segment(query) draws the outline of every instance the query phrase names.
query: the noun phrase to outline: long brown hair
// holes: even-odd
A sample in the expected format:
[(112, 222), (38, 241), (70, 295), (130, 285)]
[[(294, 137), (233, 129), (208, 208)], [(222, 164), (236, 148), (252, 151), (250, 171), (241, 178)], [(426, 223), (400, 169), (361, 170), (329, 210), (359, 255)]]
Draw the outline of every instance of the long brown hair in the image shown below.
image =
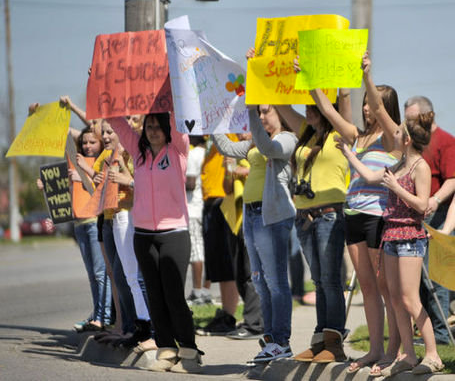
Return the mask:
[[(324, 128), (321, 134), (317, 139), (316, 142), (312, 148), (310, 153), (305, 161), (303, 168), (303, 175), (305, 175), (308, 169), (312, 164), (314, 160), (324, 145), (329, 134), (333, 129), (333, 127), (326, 117), (320, 112), (319, 108), (315, 105), (311, 105), (307, 108), (311, 108), (319, 114), (321, 122)], [(299, 148), (307, 143), (312, 137), (316, 132), (315, 128), (308, 124), (299, 139), (297, 143), (293, 154), (291, 158), (292, 168), (294, 173), (298, 172), (297, 171), (296, 153)], [(336, 105), (333, 106), (337, 109)]]
[[(396, 124), (400, 126), (401, 118), (398, 97), (396, 90), (392, 87), (388, 85), (377, 85), (376, 89), (380, 92), (384, 107), (389, 115)], [(364, 131), (360, 134), (362, 136), (370, 133), (373, 127), (374, 126), (369, 126), (365, 119), (365, 115), (362, 113), (364, 127)], [(366, 103), (367, 97), (367, 92), (364, 92), (363, 105), (367, 104)]]

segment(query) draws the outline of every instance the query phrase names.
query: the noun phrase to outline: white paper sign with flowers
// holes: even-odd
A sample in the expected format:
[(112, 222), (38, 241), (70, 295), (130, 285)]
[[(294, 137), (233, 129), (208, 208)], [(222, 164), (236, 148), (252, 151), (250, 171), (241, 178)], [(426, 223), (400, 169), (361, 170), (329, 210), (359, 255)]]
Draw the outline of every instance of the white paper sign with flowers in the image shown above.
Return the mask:
[(249, 131), (249, 121), (248, 114), (245, 104), (245, 71), (235, 62), (208, 43), (203, 32), (186, 29), (170, 29), (170, 25), (166, 24), (165, 28), (169, 65), (169, 69), (176, 123), (178, 131), (195, 135), (200, 135), (218, 133), (240, 133)]

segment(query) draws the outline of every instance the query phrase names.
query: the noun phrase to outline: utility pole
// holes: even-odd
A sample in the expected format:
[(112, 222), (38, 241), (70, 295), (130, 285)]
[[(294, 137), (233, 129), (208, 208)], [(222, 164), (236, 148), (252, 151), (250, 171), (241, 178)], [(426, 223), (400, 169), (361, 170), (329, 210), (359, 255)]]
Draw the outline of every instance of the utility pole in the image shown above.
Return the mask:
[[(371, 54), (372, 28), (372, 0), (352, 0), (352, 12), (351, 29), (369, 29), (369, 36), (367, 48)], [(362, 111), (363, 96), (365, 91), (365, 87), (362, 81), (362, 87), (359, 89), (351, 89), (351, 99), (353, 123), (360, 129), (364, 128), (363, 124)]]
[(125, 0), (125, 31), (136, 31), (158, 29), (162, 29), (167, 17), (167, 4), (170, 2), (166, 0)]
[[(8, 84), (8, 102), (10, 146), (15, 138), (15, 124), (14, 101), (13, 75), (12, 71), (11, 48), (11, 39), (10, 16), (9, 0), (4, 0), (5, 26), (7, 68)], [(9, 214), (10, 237), (13, 242), (19, 242), (20, 238), (19, 227), (19, 216), (17, 192), (17, 182), (16, 178), (17, 170), (17, 163), (15, 157), (8, 158), (9, 164), (8, 172), (9, 184)]]

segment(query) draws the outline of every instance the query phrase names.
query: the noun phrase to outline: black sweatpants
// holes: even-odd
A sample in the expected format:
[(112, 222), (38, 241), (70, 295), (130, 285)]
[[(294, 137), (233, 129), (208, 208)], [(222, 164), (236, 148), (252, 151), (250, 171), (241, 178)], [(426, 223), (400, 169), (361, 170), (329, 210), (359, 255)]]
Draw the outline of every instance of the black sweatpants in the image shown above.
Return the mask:
[(155, 340), (158, 347), (176, 347), (177, 342), (181, 347), (196, 348), (192, 314), (187, 305), (185, 298), (185, 280), (190, 258), (190, 237), (188, 231), (172, 231), (158, 232), (150, 231), (135, 227), (134, 244), (135, 253), (143, 276), (148, 298), (150, 315), (155, 331)]

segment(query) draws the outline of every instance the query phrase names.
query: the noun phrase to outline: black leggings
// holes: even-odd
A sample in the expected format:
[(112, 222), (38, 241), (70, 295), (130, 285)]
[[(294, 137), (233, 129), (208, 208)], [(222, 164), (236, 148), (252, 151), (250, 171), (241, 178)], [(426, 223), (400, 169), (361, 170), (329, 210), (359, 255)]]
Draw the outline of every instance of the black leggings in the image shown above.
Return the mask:
[(158, 347), (175, 347), (177, 342), (181, 347), (196, 348), (192, 314), (187, 305), (185, 298), (185, 280), (190, 257), (190, 237), (188, 231), (176, 231), (154, 232), (135, 228), (134, 247), (137, 259), (143, 276), (148, 298), (150, 315), (155, 331), (155, 340)]

